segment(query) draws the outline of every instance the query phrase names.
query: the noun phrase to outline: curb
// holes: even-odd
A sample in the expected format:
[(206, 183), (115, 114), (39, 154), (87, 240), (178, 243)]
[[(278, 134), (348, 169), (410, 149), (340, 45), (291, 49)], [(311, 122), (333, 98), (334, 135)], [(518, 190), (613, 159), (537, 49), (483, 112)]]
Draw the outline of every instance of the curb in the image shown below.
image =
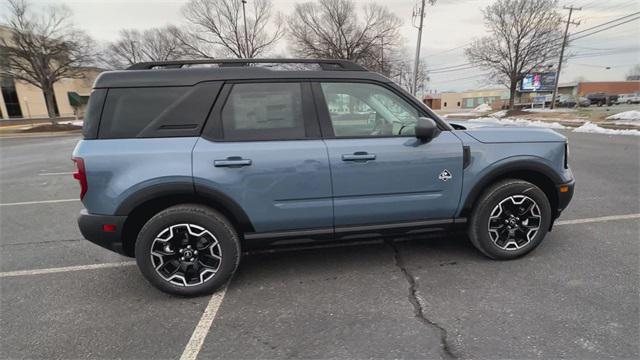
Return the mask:
[(0, 134), (0, 139), (24, 139), (33, 138), (56, 137), (68, 137), (72, 136), (81, 135), (81, 131), (72, 130), (70, 131), (53, 132), (33, 133), (16, 133)]

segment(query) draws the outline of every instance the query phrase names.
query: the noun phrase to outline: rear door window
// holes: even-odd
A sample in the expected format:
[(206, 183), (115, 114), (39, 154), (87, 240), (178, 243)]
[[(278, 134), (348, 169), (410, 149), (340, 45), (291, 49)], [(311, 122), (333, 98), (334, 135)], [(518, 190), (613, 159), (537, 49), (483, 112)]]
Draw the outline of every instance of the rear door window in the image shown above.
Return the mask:
[(221, 112), (222, 132), (225, 140), (276, 140), (301, 139), (306, 136), (302, 89), (302, 83), (239, 83), (234, 84)]

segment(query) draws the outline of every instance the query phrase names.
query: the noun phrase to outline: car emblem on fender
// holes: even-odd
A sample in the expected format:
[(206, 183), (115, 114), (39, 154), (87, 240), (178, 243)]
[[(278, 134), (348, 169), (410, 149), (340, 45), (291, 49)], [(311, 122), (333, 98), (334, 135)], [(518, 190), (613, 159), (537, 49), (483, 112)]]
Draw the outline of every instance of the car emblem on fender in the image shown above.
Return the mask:
[(451, 179), (452, 177), (451, 173), (446, 169), (445, 169), (439, 174), (438, 178), (441, 180), (446, 182), (447, 181)]

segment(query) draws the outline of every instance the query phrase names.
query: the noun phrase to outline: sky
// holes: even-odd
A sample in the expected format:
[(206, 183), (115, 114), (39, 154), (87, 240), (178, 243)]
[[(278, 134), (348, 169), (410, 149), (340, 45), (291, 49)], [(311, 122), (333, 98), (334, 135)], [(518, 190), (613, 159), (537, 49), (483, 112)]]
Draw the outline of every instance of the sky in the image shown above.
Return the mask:
[[(171, 24), (179, 25), (184, 21), (181, 15), (181, 8), (188, 0), (30, 0), (36, 6), (45, 6), (53, 3), (67, 5), (73, 12), (73, 22), (99, 42), (115, 41), (120, 29), (143, 29)], [(640, 63), (640, 19), (572, 42), (568, 52), (571, 56), (561, 72), (560, 83), (568, 83), (579, 79), (588, 81), (623, 80), (633, 66)], [(437, 0), (434, 6), (427, 6), (422, 43), (421, 57), (432, 70), (467, 63), (463, 51), (465, 46), (475, 38), (486, 34), (481, 10), (494, 1), (490, 0)], [(560, 6), (582, 7), (581, 11), (574, 12), (574, 19), (580, 21), (580, 26), (570, 26), (571, 34), (614, 19), (640, 11), (640, 0), (559, 0)], [(487, 80), (482, 69), (463, 67), (464, 70), (433, 73), (427, 88), (434, 92), (457, 91), (472, 89), (496, 87)], [(411, 15), (420, 0), (353, 0), (361, 5), (371, 2), (386, 6), (405, 22), (400, 30), (406, 47), (411, 53), (415, 52), (417, 29), (411, 25)], [(272, 0), (276, 10), (286, 15), (291, 13), (294, 4), (310, 0)], [(286, 44), (281, 43), (276, 50), (279, 54), (286, 49)], [(568, 15), (568, 10), (561, 10), (564, 15)]]

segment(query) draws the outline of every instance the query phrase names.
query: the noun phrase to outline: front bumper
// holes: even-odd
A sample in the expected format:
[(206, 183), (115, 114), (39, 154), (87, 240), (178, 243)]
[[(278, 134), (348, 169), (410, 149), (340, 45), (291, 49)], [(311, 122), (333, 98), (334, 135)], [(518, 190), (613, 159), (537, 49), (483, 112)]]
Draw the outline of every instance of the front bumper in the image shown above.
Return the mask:
[[(122, 235), (123, 226), (127, 217), (128, 216), (116, 216), (91, 214), (86, 211), (88, 210), (82, 209), (78, 218), (78, 224), (83, 237), (93, 243), (105, 248), (123, 255), (126, 255), (123, 248)], [(104, 225), (115, 226), (114, 231), (104, 231)]]
[[(559, 217), (562, 212), (568, 205), (573, 197), (575, 185), (575, 179), (573, 179), (567, 183), (556, 185), (556, 192), (558, 201), (557, 203), (557, 207), (554, 214), (554, 220)], [(568, 188), (568, 190), (564, 192), (561, 191), (562, 188)]]

